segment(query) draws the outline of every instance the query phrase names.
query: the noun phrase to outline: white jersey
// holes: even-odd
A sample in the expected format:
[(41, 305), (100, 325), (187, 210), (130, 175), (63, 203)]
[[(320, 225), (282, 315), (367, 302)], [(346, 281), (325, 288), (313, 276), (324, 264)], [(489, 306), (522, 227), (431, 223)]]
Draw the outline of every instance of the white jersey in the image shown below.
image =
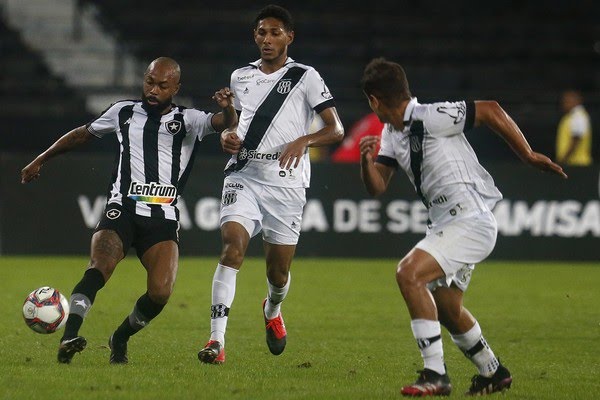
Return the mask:
[(491, 210), (502, 197), (491, 176), (479, 163), (474, 151), (463, 133), (472, 127), (474, 122), (475, 107), (474, 103), (458, 102), (444, 102), (429, 104), (419, 104), (414, 97), (407, 106), (404, 117), (404, 130), (396, 131), (391, 124), (385, 124), (382, 134), (381, 147), (376, 161), (392, 167), (400, 167), (405, 171), (428, 210), (431, 223), (436, 224), (445, 222), (458, 214), (465, 216), (478, 212)]
[(230, 87), (235, 94), (234, 106), (240, 113), (237, 134), (243, 142), (242, 147), (237, 155), (232, 157), (226, 168), (226, 173), (243, 173), (245, 177), (266, 185), (282, 187), (308, 187), (310, 180), (310, 164), (308, 150), (304, 155), (295, 169), (283, 170), (279, 167), (279, 156), (287, 144), (302, 136), (309, 134), (310, 125), (315, 115), (327, 108), (334, 106), (333, 98), (323, 80), (314, 68), (296, 62), (288, 57), (284, 66), (274, 73), (266, 74), (259, 69), (260, 60), (232, 72)]
[(116, 134), (120, 145), (120, 152), (109, 191), (108, 203), (120, 204), (131, 213), (142, 216), (178, 220), (179, 213), (176, 207), (177, 201), (183, 190), (192, 166), (197, 143), (205, 136), (215, 131), (211, 123), (212, 114), (197, 110), (173, 105), (172, 110), (159, 118), (148, 115), (142, 106), (142, 102), (125, 100), (113, 104), (97, 118), (86, 125), (89, 132), (99, 138), (109, 134)]

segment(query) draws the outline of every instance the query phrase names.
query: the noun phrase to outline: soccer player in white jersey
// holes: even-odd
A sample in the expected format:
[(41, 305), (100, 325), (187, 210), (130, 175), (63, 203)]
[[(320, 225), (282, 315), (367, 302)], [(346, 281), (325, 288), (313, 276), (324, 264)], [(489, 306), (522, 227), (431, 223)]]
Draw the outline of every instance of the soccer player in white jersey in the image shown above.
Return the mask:
[(566, 178), (562, 168), (547, 157), (532, 150), (519, 128), (495, 101), (420, 103), (411, 95), (404, 71), (399, 65), (379, 57), (368, 64), (362, 77), (362, 87), (372, 109), (384, 124), (378, 156), (374, 154), (379, 137), (369, 136), (361, 140), (361, 177), (368, 192), (375, 197), (385, 191), (398, 166), (405, 171), (428, 210), (429, 217), (427, 234), (397, 265), (396, 279), (412, 320), (411, 327), (424, 361), (424, 367), (415, 383), (402, 388), (402, 394), (408, 396), (449, 395), (451, 387), (443, 357), (440, 323), (446, 327), (453, 341), (478, 369), (467, 395), (487, 394), (508, 389), (512, 382), (511, 374), (500, 362), (487, 343), (475, 318), (463, 305), (463, 295), (469, 284), (474, 266), (490, 254), (496, 242), (497, 226), (491, 209), (502, 196), (490, 175), (480, 164), (464, 133), (474, 126), (483, 123), (502, 137), (523, 162)]
[[(290, 287), (290, 267), (299, 237), (305, 194), (310, 178), (310, 166), (307, 148), (327, 145), (339, 142), (343, 137), (343, 128), (334, 105), (333, 98), (323, 80), (314, 68), (296, 62), (287, 55), (288, 47), (294, 39), (292, 15), (282, 7), (271, 5), (261, 10), (255, 20), (254, 39), (260, 53), (260, 59), (232, 73), (230, 87), (234, 94), (235, 108), (240, 112), (238, 128), (225, 131), (221, 136), (223, 149), (233, 155), (227, 166), (222, 195), (221, 218), (222, 253), (213, 278), (210, 340), (198, 354), (201, 363), (220, 364), (225, 361), (225, 332), (230, 308), (234, 298), (237, 274), (242, 264), (250, 239), (262, 231), (266, 260), (268, 293), (262, 304), (266, 330), (266, 341), (271, 353), (277, 355), (284, 351), (287, 334), (280, 311), (280, 306)], [(317, 113), (323, 121), (325, 127), (309, 135), (310, 124)]]
[(82, 351), (87, 343), (85, 338), (79, 335), (80, 328), (95, 299), (97, 293), (105, 284), (130, 247), (134, 247), (140, 260), (147, 272), (147, 291), (137, 301), (131, 313), (109, 338), (110, 362), (116, 364), (128, 363), (127, 346), (129, 338), (143, 328), (162, 311), (172, 292), (178, 266), (178, 212), (176, 204), (183, 190), (191, 169), (197, 144), (206, 135), (221, 131), (237, 123), (237, 117), (232, 102), (232, 94), (227, 87), (216, 92), (214, 98), (223, 111), (215, 114), (178, 106), (171, 102), (180, 87), (180, 67), (173, 59), (162, 57), (151, 62), (144, 75), (142, 99), (121, 101), (113, 104), (97, 118), (86, 125), (74, 129), (63, 136), (22, 170), (22, 184), (39, 177), (41, 167), (50, 159), (90, 141), (95, 137), (117, 135), (120, 151), (103, 215), (94, 232), (91, 242), (91, 258), (83, 277), (73, 290), (70, 301), (70, 312), (58, 350), (58, 363), (70, 363), (75, 353)]

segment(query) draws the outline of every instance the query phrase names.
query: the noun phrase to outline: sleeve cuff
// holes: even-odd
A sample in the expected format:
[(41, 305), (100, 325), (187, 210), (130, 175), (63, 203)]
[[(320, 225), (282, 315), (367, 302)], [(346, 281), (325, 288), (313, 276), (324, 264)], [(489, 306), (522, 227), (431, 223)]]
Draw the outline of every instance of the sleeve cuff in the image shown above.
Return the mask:
[(335, 107), (335, 103), (333, 99), (330, 99), (326, 101), (319, 104), (313, 108), (317, 114), (321, 113), (324, 110), (328, 108)]
[(395, 169), (398, 169), (399, 165), (396, 159), (389, 157), (381, 155), (377, 155), (375, 162), (382, 164), (386, 166), (391, 167)]
[(471, 130), (474, 126), (476, 106), (474, 101), (468, 101), (470, 102), (466, 102), (466, 115), (465, 119), (464, 132)]

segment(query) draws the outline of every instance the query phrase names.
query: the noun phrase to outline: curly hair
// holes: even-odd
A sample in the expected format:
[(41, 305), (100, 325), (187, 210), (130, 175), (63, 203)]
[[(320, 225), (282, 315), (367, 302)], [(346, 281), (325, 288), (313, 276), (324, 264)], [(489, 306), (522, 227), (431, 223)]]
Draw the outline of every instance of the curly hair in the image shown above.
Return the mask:
[(294, 30), (294, 22), (290, 12), (286, 9), (280, 6), (271, 4), (272, 5), (268, 5), (261, 10), (257, 16), (254, 21), (254, 27), (257, 28), (259, 21), (263, 20), (267, 18), (274, 18), (282, 22), (286, 31), (290, 32)]

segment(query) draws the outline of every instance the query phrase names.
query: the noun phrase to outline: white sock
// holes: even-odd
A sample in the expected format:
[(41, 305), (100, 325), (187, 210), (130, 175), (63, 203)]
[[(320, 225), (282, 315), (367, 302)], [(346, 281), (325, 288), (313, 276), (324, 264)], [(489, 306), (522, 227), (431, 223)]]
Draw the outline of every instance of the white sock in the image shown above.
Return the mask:
[(267, 319), (272, 319), (278, 316), (280, 312), (281, 303), (285, 298), (288, 292), (290, 285), (291, 279), (291, 275), (288, 271), (288, 278), (286, 283), (283, 287), (279, 287), (275, 286), (267, 279), (268, 290), (268, 294), (267, 301), (265, 305), (265, 315)]
[(218, 264), (213, 277), (212, 288), (211, 323), (211, 335), (210, 339), (219, 341), (224, 346), (225, 344), (225, 333), (227, 324), (229, 309), (231, 307), (235, 294), (237, 269)]
[(464, 334), (456, 335), (451, 335), (452, 340), (475, 365), (478, 369), (480, 375), (487, 377), (491, 377), (496, 371), (499, 365), (499, 361), (498, 360), (482, 335), (481, 329), (477, 321), (476, 321), (474, 326)]
[(446, 373), (443, 356), (443, 349), (441, 337), (441, 327), (439, 321), (419, 319), (411, 320), (411, 326), (413, 333), (421, 352), (422, 357), (424, 361), (424, 367), (434, 371), (442, 375)]

